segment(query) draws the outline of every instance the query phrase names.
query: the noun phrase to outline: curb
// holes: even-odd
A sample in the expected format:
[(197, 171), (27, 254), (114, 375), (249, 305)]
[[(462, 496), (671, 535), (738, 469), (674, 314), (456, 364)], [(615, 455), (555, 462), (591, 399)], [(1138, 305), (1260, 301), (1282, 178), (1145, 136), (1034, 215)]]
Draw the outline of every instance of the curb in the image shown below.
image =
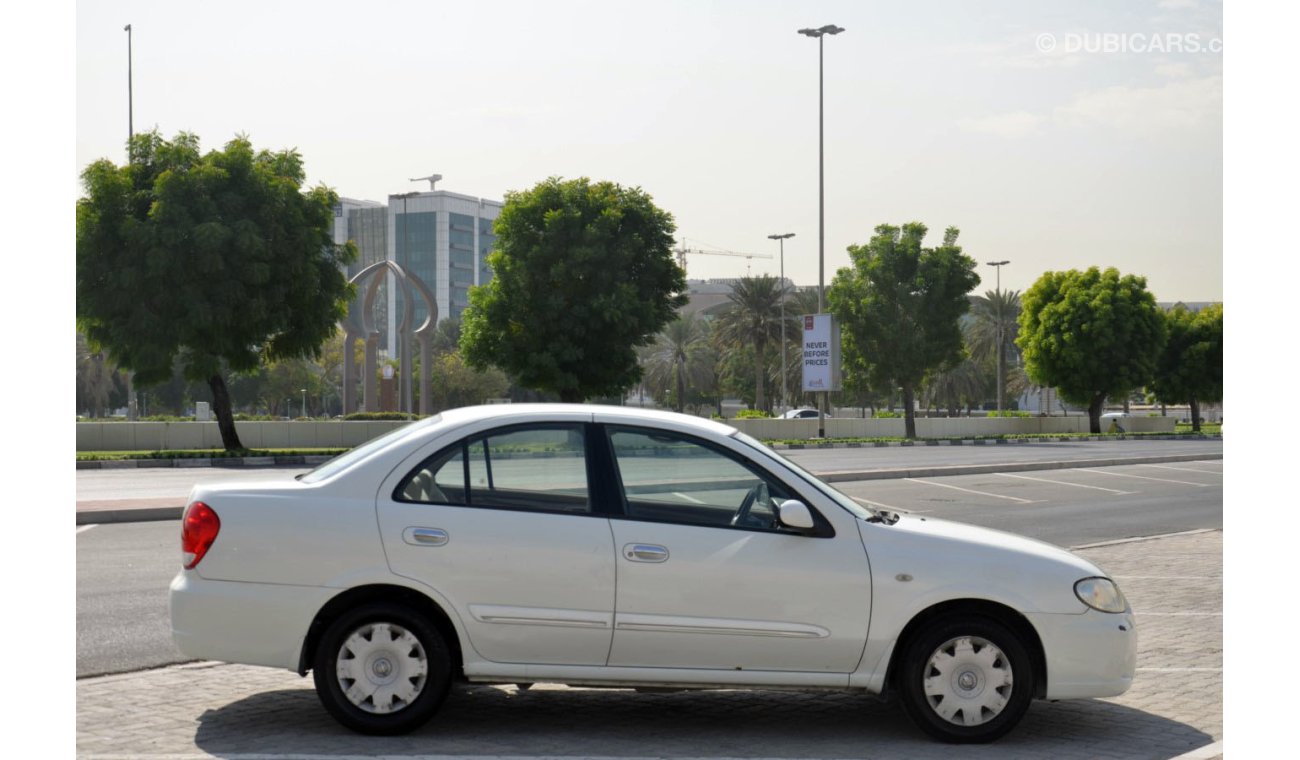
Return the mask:
[[(853, 481), (933, 477), (1000, 472), (1017, 472), (1073, 468), (1082, 466), (1097, 467), (1222, 459), (1222, 455), (1206, 454), (1202, 453), (1119, 458), (1063, 460), (1040, 462), (1003, 463), (946, 466), (908, 469), (834, 471), (812, 473), (826, 483)], [(82, 511), (76, 513), (76, 525), (171, 520), (180, 520), (185, 505), (171, 507)]]

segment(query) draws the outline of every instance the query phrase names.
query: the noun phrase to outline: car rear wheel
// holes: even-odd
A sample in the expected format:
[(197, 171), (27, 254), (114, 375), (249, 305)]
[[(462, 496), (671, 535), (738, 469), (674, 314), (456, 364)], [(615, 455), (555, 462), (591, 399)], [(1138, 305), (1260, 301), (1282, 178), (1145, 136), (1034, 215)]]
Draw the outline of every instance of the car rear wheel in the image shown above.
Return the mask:
[(930, 624), (913, 637), (905, 650), (900, 669), (900, 694), (905, 710), (920, 728), (935, 738), (952, 743), (979, 743), (993, 741), (1013, 729), (1026, 712), (1034, 692), (1035, 673), (1026, 647), (1017, 635), (1004, 625), (987, 618), (946, 618)]
[(451, 664), (447, 646), (436, 629), (424, 618), (399, 606), (390, 604), (369, 604), (348, 612), (330, 624), (324, 633), (315, 653), (313, 675), (317, 694), (326, 710), (342, 724), (360, 733), (386, 735), (406, 733), (422, 725), (432, 717), (446, 697), (450, 681)]

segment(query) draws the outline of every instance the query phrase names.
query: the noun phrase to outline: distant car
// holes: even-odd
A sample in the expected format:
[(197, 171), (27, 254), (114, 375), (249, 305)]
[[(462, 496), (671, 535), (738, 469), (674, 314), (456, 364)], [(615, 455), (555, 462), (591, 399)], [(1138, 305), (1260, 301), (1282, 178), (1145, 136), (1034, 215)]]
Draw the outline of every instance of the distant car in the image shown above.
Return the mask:
[(1100, 419), (1104, 420), (1117, 419), (1123, 419), (1133, 417), (1129, 412), (1118, 411), (1116, 412), (1108, 412), (1101, 415)]
[[(818, 416), (818, 410), (814, 409), (804, 408), (790, 410), (781, 415), (780, 419), (804, 419), (811, 418), (816, 419)], [(825, 417), (829, 418), (833, 415), (825, 414)]]
[[(378, 437), (290, 481), (198, 485), (190, 495), (181, 530), (182, 568), (169, 587), (172, 638), (186, 656), (311, 672), (323, 707), (344, 726), (367, 734), (395, 734), (415, 730), (438, 711), (453, 681), (499, 684), (559, 683), (611, 687), (830, 689), (869, 693), (896, 692), (906, 712), (925, 732), (948, 742), (987, 742), (1013, 729), (1034, 699), (1112, 697), (1130, 688), (1137, 663), (1134, 615), (1116, 584), (1095, 565), (1063, 549), (1024, 537), (933, 518), (864, 507), (749, 436), (722, 424), (685, 415), (620, 407), (515, 404), (452, 409)], [(579, 721), (600, 721), (599, 707)]]

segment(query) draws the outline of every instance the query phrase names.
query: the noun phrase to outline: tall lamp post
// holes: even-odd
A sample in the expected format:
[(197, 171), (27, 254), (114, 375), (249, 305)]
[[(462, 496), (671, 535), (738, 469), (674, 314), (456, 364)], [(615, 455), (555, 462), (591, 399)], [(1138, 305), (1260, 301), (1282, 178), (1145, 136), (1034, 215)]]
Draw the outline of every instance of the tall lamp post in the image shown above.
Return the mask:
[(997, 378), (997, 410), (1002, 411), (1004, 407), (1004, 373), (1005, 352), (1003, 344), (1003, 301), (1000, 288), (1000, 270), (1003, 265), (1009, 264), (1009, 260), (985, 262), (987, 265), (995, 267), (997, 273), (996, 304), (995, 318), (996, 322)]
[[(411, 348), (406, 339), (399, 331), (398, 339), (400, 344), (399, 399), (399, 410), (409, 413), (413, 413), (413, 392), (411, 380), (411, 363), (410, 352)], [(411, 251), (410, 228), (411, 223), (407, 205), (408, 199), (421, 197), (419, 190), (396, 195), (403, 200), (402, 218), (403, 222), (401, 237), (403, 256), (398, 257), (404, 267), (411, 266)], [(441, 178), (441, 174), (430, 177), (416, 179), (428, 179), (432, 183)], [(396, 295), (390, 292), (389, 298), (396, 304)], [(421, 372), (426, 373), (431, 370), (422, 367)], [(394, 282), (390, 273), (389, 278), (390, 286)], [(431, 317), (435, 322), (438, 316), (434, 314)]]
[[(132, 32), (132, 26), (128, 23), (124, 28), (128, 35), (128, 164), (133, 163), (133, 86), (132, 81), (133, 77)], [(128, 370), (125, 375), (128, 404), (128, 420), (137, 420), (137, 401), (133, 386), (133, 371)]]
[(128, 131), (129, 135), (128, 144), (128, 162), (130, 162), (132, 150), (131, 149), (131, 143), (133, 139), (133, 110), (132, 55), (132, 26), (128, 23), (124, 28), (128, 35)]
[(782, 406), (788, 409), (787, 374), (786, 342), (785, 285), (783, 248), (784, 240), (793, 237), (796, 233), (771, 234), (767, 238), (779, 241), (780, 249), (780, 272), (782, 292), (781, 303), (781, 393)]
[[(837, 34), (843, 32), (844, 28), (831, 24), (816, 29), (808, 28), (798, 30), (798, 33), (818, 40), (819, 44), (819, 247), (818, 312), (824, 312), (824, 36)], [(827, 404), (828, 392), (823, 392), (822, 402), (818, 406), (818, 437), (825, 438), (824, 409)]]

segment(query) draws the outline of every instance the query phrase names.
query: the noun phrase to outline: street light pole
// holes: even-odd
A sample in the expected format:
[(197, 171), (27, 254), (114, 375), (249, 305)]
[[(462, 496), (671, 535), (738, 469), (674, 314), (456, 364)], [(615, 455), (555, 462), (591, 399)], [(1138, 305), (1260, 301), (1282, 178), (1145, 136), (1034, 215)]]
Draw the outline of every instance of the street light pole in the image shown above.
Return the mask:
[(783, 248), (784, 240), (793, 237), (795, 233), (768, 235), (769, 239), (779, 240), (780, 249), (780, 270), (782, 293), (780, 307), (781, 305), (781, 379), (782, 387), (781, 396), (782, 406), (788, 409), (787, 374), (786, 343), (786, 323), (785, 304), (786, 300), (785, 285)]
[(1000, 272), (1001, 266), (1009, 264), (1009, 260), (985, 262), (988, 266), (994, 266), (997, 273), (997, 286), (995, 291), (996, 299), (996, 341), (997, 359), (996, 363), (997, 373), (997, 410), (1002, 411), (1004, 407), (1004, 373), (1005, 353), (1003, 343), (1003, 301), (1000, 288)]
[(130, 162), (132, 155), (131, 143), (133, 140), (133, 97), (132, 46), (132, 26), (128, 23), (124, 28), (128, 35), (128, 128), (129, 132), (128, 149), (128, 162)]
[[(824, 313), (824, 35), (835, 35), (846, 30), (833, 24), (814, 29), (808, 28), (797, 30), (800, 34), (817, 39), (819, 43), (819, 268), (818, 291), (818, 313)], [(828, 392), (823, 392), (822, 402), (818, 406), (818, 437), (825, 438), (824, 410), (828, 400)]]
[[(127, 24), (124, 28), (128, 35), (128, 164), (133, 163), (133, 75), (132, 30), (131, 24)], [(133, 385), (134, 370), (127, 370), (125, 376), (128, 405), (128, 419), (133, 421), (138, 418), (137, 400)]]

